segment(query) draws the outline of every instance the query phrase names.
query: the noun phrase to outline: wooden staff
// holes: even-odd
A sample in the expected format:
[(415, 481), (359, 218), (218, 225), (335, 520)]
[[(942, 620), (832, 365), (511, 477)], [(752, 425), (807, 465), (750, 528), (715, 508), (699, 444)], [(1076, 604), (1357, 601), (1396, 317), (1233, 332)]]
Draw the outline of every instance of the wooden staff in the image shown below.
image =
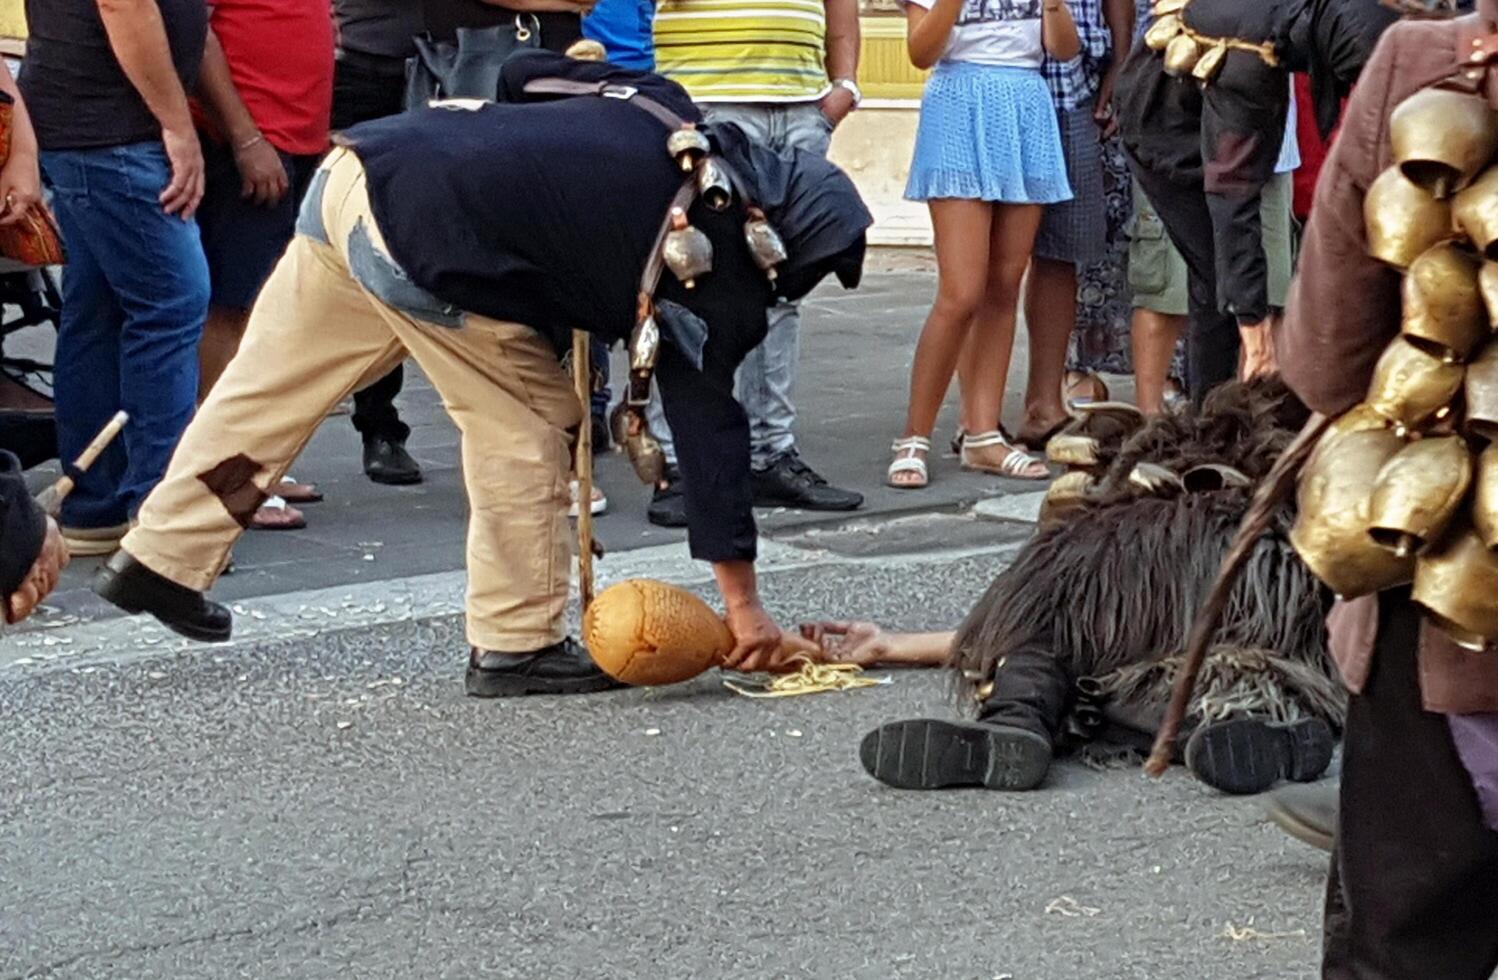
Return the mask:
[(592, 507), (593, 476), (591, 406), (592, 397), (590, 335), (587, 331), (574, 330), (572, 363), (575, 389), (580, 403), (582, 421), (579, 430), (575, 468), (578, 482), (578, 550), (581, 606), (585, 612), (592, 603), (594, 591), (594, 535)]
[(1277, 509), (1294, 489), (1297, 476), (1331, 422), (1330, 418), (1315, 414), (1276, 461), (1258, 489), (1225, 557), (1207, 598), (1194, 619), (1181, 669), (1176, 678), (1170, 703), (1144, 770), (1153, 777), (1161, 776), (1171, 764), (1180, 729), (1195, 691), (1196, 682), (1207, 652), (1238, 577), (1259, 540), (1268, 528)]
[[(119, 411), (114, 416), (82, 452), (73, 464), (73, 470), (80, 473), (86, 472), (121, 431), (129, 418), (127, 412)], [(66, 473), (60, 479), (37, 495), (35, 501), (48, 514), (55, 517), (63, 502), (75, 487), (75, 479)]]

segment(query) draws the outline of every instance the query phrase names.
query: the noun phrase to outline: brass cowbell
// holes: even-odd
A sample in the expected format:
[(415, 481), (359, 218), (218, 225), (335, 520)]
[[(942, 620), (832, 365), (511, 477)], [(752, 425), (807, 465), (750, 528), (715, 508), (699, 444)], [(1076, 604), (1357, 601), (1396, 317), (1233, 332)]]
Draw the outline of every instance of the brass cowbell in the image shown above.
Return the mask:
[(1474, 651), (1481, 651), (1498, 638), (1498, 553), (1488, 548), (1472, 527), (1462, 526), (1454, 529), (1447, 541), (1417, 562), (1412, 597), (1430, 619), (1458, 645)]
[(1450, 415), (1453, 397), (1463, 386), (1464, 368), (1421, 349), (1400, 335), (1391, 342), (1377, 361), (1366, 404), (1389, 421), (1400, 436)]
[(667, 141), (668, 152), (684, 172), (691, 172), (710, 151), (711, 147), (705, 135), (693, 125), (689, 123), (671, 133)]
[(1480, 455), (1477, 463), (1471, 513), (1473, 525), (1479, 536), (1488, 548), (1498, 550), (1498, 445), (1489, 445)]
[(777, 278), (779, 265), (788, 259), (788, 253), (783, 240), (762, 210), (755, 207), (749, 209), (749, 215), (744, 226), (745, 241), (756, 264), (772, 282)]
[(1498, 343), (1489, 342), (1467, 366), (1464, 385), (1465, 409), (1463, 423), (1464, 431), (1470, 435), (1490, 441), (1498, 441)]
[(671, 228), (666, 237), (662, 250), (665, 263), (687, 289), (695, 288), (697, 278), (711, 271), (713, 262), (713, 246), (706, 234), (689, 223), (685, 211), (679, 207), (673, 207), (671, 213)]
[(1469, 186), (1456, 195), (1452, 207), (1453, 219), (1456, 225), (1488, 259), (1498, 259), (1498, 168), (1488, 168)]
[(1487, 311), (1479, 285), (1480, 260), (1471, 252), (1452, 241), (1430, 248), (1410, 265), (1403, 283), (1403, 334), (1411, 343), (1450, 362), (1465, 361), (1477, 346), (1491, 334)]
[(1483, 96), (1440, 88), (1425, 88), (1413, 94), (1396, 106), (1388, 120), (1393, 157), (1407, 177), (1439, 197), (1446, 197), (1466, 187), (1498, 152), (1498, 120)]
[(1402, 558), (1418, 554), (1439, 541), (1457, 513), (1472, 482), (1473, 461), (1464, 438), (1458, 435), (1422, 438), (1404, 447), (1381, 468), (1373, 485), (1369, 503), (1369, 532), (1375, 542)]
[(1189, 35), (1179, 34), (1172, 39), (1166, 47), (1163, 62), (1164, 72), (1173, 77), (1182, 77), (1191, 73), (1203, 55), (1203, 46)]
[(1407, 179), (1397, 166), (1390, 166), (1370, 185), (1363, 204), (1370, 256), (1397, 268), (1404, 269), (1432, 246), (1451, 237), (1454, 233), (1451, 202), (1438, 198)]

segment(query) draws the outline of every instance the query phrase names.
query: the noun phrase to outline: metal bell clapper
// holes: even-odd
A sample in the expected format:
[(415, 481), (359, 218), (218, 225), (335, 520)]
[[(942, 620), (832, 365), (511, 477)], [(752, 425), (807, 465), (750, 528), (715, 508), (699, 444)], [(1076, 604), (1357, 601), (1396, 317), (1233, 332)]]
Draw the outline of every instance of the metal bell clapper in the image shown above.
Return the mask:
[(1374, 542), (1401, 558), (1420, 554), (1440, 539), (1456, 515), (1472, 483), (1474, 463), (1463, 437), (1452, 435), (1420, 439), (1404, 447), (1382, 467), (1374, 482), (1369, 504), (1370, 532)]
[(788, 254), (783, 239), (771, 224), (763, 211), (757, 208), (751, 208), (744, 227), (745, 239), (754, 261), (773, 283), (777, 277), (777, 266), (787, 260)]
[(713, 246), (707, 235), (690, 224), (683, 208), (676, 207), (671, 210), (671, 228), (664, 241), (662, 252), (665, 264), (687, 289), (695, 288), (697, 278), (711, 271), (713, 262)]
[(1498, 119), (1483, 96), (1441, 88), (1427, 88), (1413, 94), (1396, 106), (1389, 118), (1389, 135), (1394, 159), (1408, 178), (1439, 197), (1446, 197), (1463, 189), (1488, 165), (1498, 151)]
[(697, 173), (698, 195), (707, 207), (716, 212), (723, 212), (729, 208), (733, 200), (732, 183), (725, 168), (713, 157), (708, 156), (698, 164)]
[(668, 152), (684, 172), (691, 172), (710, 151), (711, 147), (705, 135), (693, 125), (689, 124), (675, 131), (668, 137), (667, 144)]
[(1454, 236), (1451, 201), (1437, 198), (1427, 190), (1409, 180), (1397, 166), (1391, 166), (1374, 181), (1364, 198), (1364, 216), (1370, 256), (1396, 268), (1405, 269), (1431, 247)]
[(1485, 651), (1498, 637), (1498, 554), (1487, 547), (1474, 529), (1463, 525), (1454, 529), (1446, 542), (1418, 560), (1412, 597), (1430, 619), (1459, 646), (1474, 651)]

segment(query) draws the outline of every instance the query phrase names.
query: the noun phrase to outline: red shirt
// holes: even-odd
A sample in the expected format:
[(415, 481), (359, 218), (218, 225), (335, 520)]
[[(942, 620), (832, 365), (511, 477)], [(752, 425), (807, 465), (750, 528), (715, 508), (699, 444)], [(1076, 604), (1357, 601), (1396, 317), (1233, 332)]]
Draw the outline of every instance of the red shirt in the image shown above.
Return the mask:
[(334, 54), (334, 30), (330, 0), (212, 0), (210, 26), (222, 45), (235, 86), (255, 122), (270, 143), (282, 151), (294, 155), (320, 154), (328, 148), (333, 86)]

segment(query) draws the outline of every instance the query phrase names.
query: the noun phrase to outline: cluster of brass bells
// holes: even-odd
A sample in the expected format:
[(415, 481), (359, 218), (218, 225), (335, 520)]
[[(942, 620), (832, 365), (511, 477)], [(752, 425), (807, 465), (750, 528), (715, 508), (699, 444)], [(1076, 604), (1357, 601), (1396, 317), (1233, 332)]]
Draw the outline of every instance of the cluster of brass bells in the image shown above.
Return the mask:
[(1402, 330), (1379, 357), (1365, 401), (1334, 421), (1299, 477), (1298, 517), (1290, 538), (1302, 560), (1337, 594), (1350, 598), (1413, 582), (1413, 596), (1431, 621), (1462, 646), (1478, 651), (1498, 642), (1498, 441), (1498, 197), (1498, 119), (1482, 97), (1433, 87), (1414, 94), (1396, 108), (1389, 123), (1395, 163), (1372, 184), (1364, 203), (1370, 255), (1404, 272)]
[(1250, 51), (1271, 66), (1278, 65), (1278, 57), (1273, 44), (1248, 41), (1242, 38), (1205, 36), (1191, 29), (1186, 20), (1186, 10), (1191, 0), (1158, 0), (1154, 6), (1155, 21), (1145, 33), (1145, 44), (1152, 50), (1163, 53), (1163, 65), (1165, 72), (1173, 77), (1192, 77), (1202, 84), (1209, 84), (1220, 73), (1230, 50)]

